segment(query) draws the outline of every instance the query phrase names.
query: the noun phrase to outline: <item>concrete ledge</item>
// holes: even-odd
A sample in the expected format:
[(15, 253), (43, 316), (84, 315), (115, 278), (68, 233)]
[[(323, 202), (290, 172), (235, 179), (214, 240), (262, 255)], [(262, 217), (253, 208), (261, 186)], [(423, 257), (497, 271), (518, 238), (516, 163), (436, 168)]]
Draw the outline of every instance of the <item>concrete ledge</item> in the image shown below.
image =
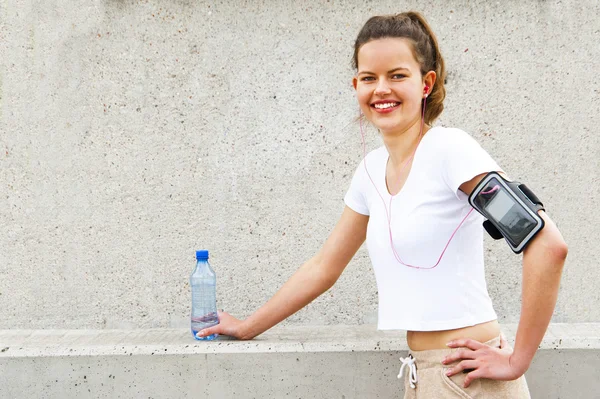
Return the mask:
[[(167, 398), (208, 396), (218, 398), (380, 398), (401, 397), (402, 381), (396, 378), (399, 367), (398, 357), (406, 355), (405, 333), (395, 331), (377, 331), (375, 326), (304, 326), (276, 327), (252, 341), (219, 340), (210, 342), (194, 341), (188, 329), (118, 330), (52, 330), (48, 331), (0, 330), (0, 398), (37, 397), (65, 398), (96, 397), (136, 397)], [(526, 377), (534, 398), (596, 398), (600, 388), (597, 371), (600, 367), (600, 323), (552, 324)], [(514, 344), (515, 325), (504, 325), (503, 329), (509, 341)]]

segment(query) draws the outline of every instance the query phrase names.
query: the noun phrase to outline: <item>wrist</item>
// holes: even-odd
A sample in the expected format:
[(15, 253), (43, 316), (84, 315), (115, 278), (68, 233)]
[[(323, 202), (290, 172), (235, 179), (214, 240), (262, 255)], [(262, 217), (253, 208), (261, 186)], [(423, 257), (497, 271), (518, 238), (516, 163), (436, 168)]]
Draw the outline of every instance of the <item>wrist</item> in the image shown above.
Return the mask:
[(239, 324), (238, 331), (238, 336), (240, 340), (250, 340), (254, 338), (257, 334), (253, 333), (253, 330), (250, 322), (246, 319)]
[(521, 356), (513, 352), (509, 359), (510, 364), (513, 369), (518, 374), (517, 378), (523, 375), (528, 369), (530, 365), (532, 359), (528, 359)]

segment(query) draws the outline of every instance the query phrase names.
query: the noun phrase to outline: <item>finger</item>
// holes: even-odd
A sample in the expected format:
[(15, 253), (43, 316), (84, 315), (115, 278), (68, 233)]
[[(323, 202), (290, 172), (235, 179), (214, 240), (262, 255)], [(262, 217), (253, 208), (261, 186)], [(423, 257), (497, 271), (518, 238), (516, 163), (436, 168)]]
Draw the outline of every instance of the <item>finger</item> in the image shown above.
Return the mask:
[(200, 331), (195, 335), (198, 337), (203, 337), (208, 336), (214, 334), (218, 334), (220, 331), (220, 325), (218, 324), (215, 326), (204, 329)]
[(474, 350), (474, 351), (481, 348), (485, 346), (484, 344), (472, 339), (456, 339), (458, 340), (454, 340), (447, 343), (447, 346), (452, 347), (465, 347)]
[(475, 370), (469, 373), (468, 372), (464, 381), (464, 388), (466, 388), (476, 379), (484, 377), (484, 373), (481, 368), (479, 368)]
[(455, 361), (463, 359), (476, 359), (476, 352), (468, 349), (459, 349), (444, 358), (442, 361), (443, 364), (449, 364), (454, 362)]
[(475, 369), (479, 366), (478, 365), (477, 361), (473, 360), (464, 360), (466, 361), (462, 361), (457, 365), (446, 371), (446, 375), (449, 377), (453, 375), (461, 372), (466, 369)]

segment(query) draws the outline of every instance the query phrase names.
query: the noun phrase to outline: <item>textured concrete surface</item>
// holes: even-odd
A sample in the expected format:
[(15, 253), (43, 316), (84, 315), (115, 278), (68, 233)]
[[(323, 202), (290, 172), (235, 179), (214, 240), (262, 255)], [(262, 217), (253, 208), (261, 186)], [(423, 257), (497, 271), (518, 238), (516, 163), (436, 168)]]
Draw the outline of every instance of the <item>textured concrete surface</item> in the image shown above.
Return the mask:
[[(297, 326), (277, 327), (254, 340), (245, 342), (226, 340), (195, 342), (188, 330), (179, 329), (119, 330), (54, 330), (42, 331), (20, 330), (0, 330), (0, 397), (80, 398), (85, 397), (129, 398), (134, 397), (173, 398), (207, 395), (218, 398), (380, 398), (401, 397), (402, 381), (396, 378), (400, 365), (399, 357), (406, 355), (407, 349), (403, 333), (376, 330), (374, 325), (355, 326)], [(526, 376), (534, 399), (571, 398), (575, 392), (580, 399), (595, 398), (600, 385), (596, 377), (600, 361), (600, 324), (556, 324), (551, 326)], [(504, 325), (503, 329), (510, 343), (514, 343), (515, 325)]]
[[(447, 107), (439, 123), (468, 130), (512, 177), (526, 181), (543, 200), (571, 247), (554, 322), (590, 322), (600, 320), (597, 274), (599, 209), (600, 136), (596, 132), (600, 119), (596, 60), (600, 58), (600, 4), (595, 0), (573, 1), (444, 2), (348, 1), (343, 2), (106, 0), (49, 2), (0, 0), (0, 328), (159, 328), (187, 326), (190, 301), (187, 282), (195, 249), (209, 248), (218, 278), (218, 305), (243, 318), (270, 297), (301, 264), (319, 249), (343, 208), (342, 199), (362, 154), (350, 65), (353, 41), (362, 24), (372, 15), (415, 9), (423, 11), (438, 35), (449, 68)], [(293, 324), (359, 324), (376, 322), (377, 292), (366, 251), (361, 250), (333, 289), (290, 319)], [(501, 322), (519, 321), (520, 261), (505, 244), (488, 241), (486, 258), (489, 289)], [(368, 131), (368, 149), (381, 144), (376, 132)]]

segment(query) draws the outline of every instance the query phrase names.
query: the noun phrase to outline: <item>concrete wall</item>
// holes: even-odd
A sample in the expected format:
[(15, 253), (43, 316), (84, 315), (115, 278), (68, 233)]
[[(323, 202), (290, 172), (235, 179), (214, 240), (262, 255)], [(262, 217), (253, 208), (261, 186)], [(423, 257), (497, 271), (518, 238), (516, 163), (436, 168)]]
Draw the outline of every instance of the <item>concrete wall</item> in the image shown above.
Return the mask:
[[(355, 399), (402, 398), (404, 380), (396, 378), (402, 363), (398, 358), (408, 356), (403, 331), (377, 331), (373, 325), (343, 326), (277, 326), (252, 341), (219, 340), (210, 342), (194, 342), (188, 329), (106, 330), (0, 330), (0, 398), (7, 398), (198, 398), (328, 398)], [(552, 324), (525, 376), (533, 399), (597, 399), (600, 383), (597, 377), (600, 364), (600, 324)], [(508, 341), (513, 344), (517, 325), (502, 325)]]
[[(342, 198), (362, 153), (350, 69), (353, 39), (370, 15), (416, 9), (424, 12), (438, 35), (449, 68), (447, 107), (439, 123), (468, 130), (498, 161), (511, 176), (527, 182), (539, 194), (571, 247), (554, 322), (599, 321), (597, 269), (599, 210), (600, 102), (596, 60), (600, 58), (600, 7), (597, 1), (416, 2), (380, 1), (122, 1), (118, 0), (68, 1), (0, 0), (0, 329), (35, 328), (137, 328), (186, 326), (189, 309), (188, 276), (194, 264), (194, 249), (209, 248), (218, 277), (218, 305), (243, 318), (271, 296), (301, 264), (319, 249), (343, 208)], [(358, 324), (376, 322), (377, 293), (366, 251), (362, 248), (334, 288), (288, 321), (307, 324)], [(488, 286), (502, 323), (519, 321), (520, 261), (505, 244), (486, 241)], [(381, 145), (376, 133), (369, 132), (368, 148)]]

